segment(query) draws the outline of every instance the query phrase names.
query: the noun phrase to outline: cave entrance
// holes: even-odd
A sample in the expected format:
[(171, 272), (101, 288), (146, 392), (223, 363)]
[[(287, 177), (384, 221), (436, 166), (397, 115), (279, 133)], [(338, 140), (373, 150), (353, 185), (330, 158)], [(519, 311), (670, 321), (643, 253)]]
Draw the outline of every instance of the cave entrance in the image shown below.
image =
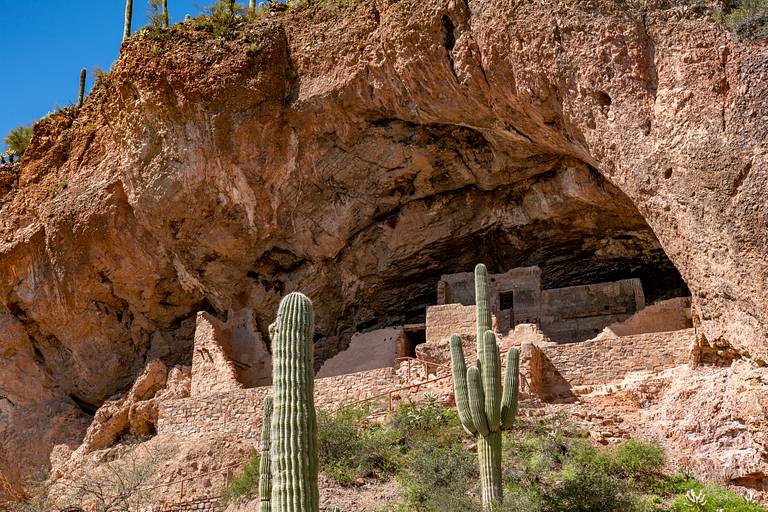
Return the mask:
[(398, 352), (398, 357), (407, 357), (416, 358), (416, 347), (421, 344), (426, 342), (426, 324), (411, 324), (403, 327), (403, 333), (402, 338)]
[[(544, 172), (517, 173), (510, 164), (508, 181), (498, 180), (494, 187), (459, 186), (449, 181), (466, 174), (442, 174), (448, 182), (433, 182), (436, 188), (447, 187), (435, 195), (413, 200), (393, 213), (397, 222), (381, 223), (358, 238), (367, 244), (365, 252), (379, 255), (373, 268), (355, 270), (364, 277), (365, 297), (358, 298), (366, 319), (375, 318), (375, 328), (400, 325), (414, 312), (438, 304), (473, 304), (473, 282), (458, 274), (470, 274), (477, 263), (484, 262), (491, 274), (504, 274), (512, 269), (539, 267), (541, 279), (532, 287), (499, 283), (494, 300), (499, 311), (507, 312), (498, 319), (502, 333), (520, 323), (553, 324), (569, 323), (572, 327), (547, 327), (555, 340), (566, 342), (588, 340), (604, 328), (593, 317), (604, 317), (608, 324), (667, 299), (691, 297), (687, 286), (644, 217), (628, 197), (593, 168), (571, 158), (538, 156), (534, 165), (549, 168)], [(638, 280), (643, 301), (634, 298), (631, 283), (618, 286), (601, 286), (627, 280)], [(416, 343), (409, 334), (400, 354), (413, 356)], [(454, 275), (462, 286), (445, 287), (441, 278)], [(567, 307), (571, 303), (587, 304), (581, 309)], [(347, 262), (351, 269), (360, 264), (358, 259)], [(468, 149), (467, 161), (476, 155)], [(594, 297), (601, 293), (607, 300)], [(573, 290), (569, 287), (589, 287)]]

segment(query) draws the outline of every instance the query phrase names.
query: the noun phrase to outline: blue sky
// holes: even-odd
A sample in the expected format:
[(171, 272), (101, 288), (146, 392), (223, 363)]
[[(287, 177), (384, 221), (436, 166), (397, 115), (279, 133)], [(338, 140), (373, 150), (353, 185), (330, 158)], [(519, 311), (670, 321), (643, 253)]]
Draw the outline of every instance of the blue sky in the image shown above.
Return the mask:
[[(0, 147), (4, 148), (2, 141), (9, 130), (21, 124), (28, 125), (52, 111), (55, 105), (65, 106), (76, 102), (80, 69), (85, 67), (88, 73), (87, 90), (92, 86), (94, 66), (107, 70), (118, 57), (123, 32), (124, 0), (0, 0), (0, 12), (3, 26), (0, 30), (0, 65), (2, 77), (0, 85)], [(197, 15), (215, 0), (168, 0), (171, 22), (181, 21), (186, 14)], [(134, 0), (133, 23), (134, 31), (147, 23), (148, 0)], [(246, 4), (246, 0), (239, 0), (239, 4)]]

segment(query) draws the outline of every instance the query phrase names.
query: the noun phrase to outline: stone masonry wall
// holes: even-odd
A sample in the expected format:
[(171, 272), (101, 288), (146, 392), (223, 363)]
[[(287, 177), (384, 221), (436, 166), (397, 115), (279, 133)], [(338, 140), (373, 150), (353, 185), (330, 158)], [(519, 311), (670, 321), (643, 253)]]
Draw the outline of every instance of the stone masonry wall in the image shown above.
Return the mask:
[[(271, 392), (271, 387), (264, 387), (236, 390), (203, 397), (197, 397), (161, 402), (159, 406), (157, 429), (158, 434), (173, 434), (187, 436), (207, 435), (213, 433), (228, 433), (239, 437), (259, 441), (263, 401), (265, 396)], [(315, 379), (315, 403), (321, 408), (330, 409), (384, 392), (398, 386), (400, 382), (393, 368), (384, 368), (333, 377)]]
[(631, 316), (637, 311), (644, 308), (644, 297), (640, 279), (626, 279), (618, 281), (545, 290), (542, 292), (541, 307), (541, 330), (553, 340), (560, 342), (570, 342), (586, 340), (594, 337), (610, 324), (623, 321)]
[(392, 367), (397, 356), (398, 346), (402, 342), (403, 334), (403, 327), (391, 327), (363, 333), (357, 333), (352, 336), (349, 347), (325, 362), (317, 374), (317, 378), (323, 378), (370, 370), (371, 369)]
[(629, 373), (639, 371), (659, 371), (688, 363), (695, 338), (694, 328), (670, 332), (641, 334), (623, 337), (597, 339), (575, 344), (553, 344), (533, 346), (533, 359), (531, 363), (532, 381), (538, 393), (545, 397), (561, 396), (573, 387), (604, 384), (621, 381)]
[[(462, 336), (476, 336), (476, 314), (474, 305), (466, 306), (459, 304), (444, 304), (446, 305), (428, 306), (426, 312), (426, 339), (427, 343), (443, 341), (449, 339), (452, 334), (458, 334)], [(496, 327), (496, 318), (494, 314), (493, 323)]]
[(220, 393), (245, 387), (238, 381), (237, 370), (230, 357), (231, 347), (231, 336), (228, 326), (208, 313), (201, 312), (197, 314), (192, 366), (191, 396), (196, 396)]
[(612, 324), (606, 327), (606, 335), (625, 336), (643, 333), (662, 332), (691, 328), (693, 325), (690, 311), (691, 303), (690, 297), (680, 297), (670, 299), (645, 307), (623, 322)]
[(221, 504), (219, 498), (202, 498), (200, 499), (178, 502), (165, 503), (155, 510), (158, 512), (213, 512), (225, 509)]

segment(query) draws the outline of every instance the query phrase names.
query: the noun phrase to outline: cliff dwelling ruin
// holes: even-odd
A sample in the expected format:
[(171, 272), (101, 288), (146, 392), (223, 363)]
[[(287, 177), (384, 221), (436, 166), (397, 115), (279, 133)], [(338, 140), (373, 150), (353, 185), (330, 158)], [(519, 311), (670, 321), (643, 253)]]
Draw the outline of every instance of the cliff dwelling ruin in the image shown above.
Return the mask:
[[(646, 306), (643, 284), (639, 278), (547, 289), (542, 288), (542, 271), (538, 266), (511, 269), (490, 276), (494, 328), (500, 337), (515, 343), (515, 327), (526, 325), (540, 333), (540, 343), (568, 344), (582, 342), (599, 337), (618, 337), (689, 329), (693, 327), (689, 296), (672, 298)], [(425, 322), (372, 329), (354, 334), (347, 349), (324, 361), (317, 374), (318, 378), (332, 377), (381, 368), (390, 368), (409, 358), (416, 358), (420, 345), (444, 343), (454, 332), (472, 341), (475, 337), (474, 287), (473, 272), (442, 275), (436, 286), (437, 304), (426, 307)], [(252, 312), (244, 309), (230, 312), (228, 322), (223, 322), (205, 312), (198, 313), (192, 368), (192, 397), (270, 385), (271, 373), (271, 358), (267, 345), (256, 328)]]

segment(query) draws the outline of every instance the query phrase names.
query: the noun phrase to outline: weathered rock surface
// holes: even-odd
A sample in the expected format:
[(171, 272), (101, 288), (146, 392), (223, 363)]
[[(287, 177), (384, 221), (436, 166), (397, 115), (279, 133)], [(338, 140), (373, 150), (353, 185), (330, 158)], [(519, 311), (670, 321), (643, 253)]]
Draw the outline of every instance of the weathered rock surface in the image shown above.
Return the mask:
[(768, 424), (768, 369), (754, 367), (743, 361), (737, 361), (729, 368), (681, 368), (663, 378), (639, 386), (640, 391), (649, 384), (656, 387), (650, 394), (657, 394), (657, 403), (649, 409), (644, 419), (658, 430), (667, 446), (672, 447), (678, 461), (683, 465), (710, 478), (768, 492), (765, 486), (768, 464), (766, 460)]
[[(233, 42), (176, 27), (169, 38), (132, 37), (111, 73), (101, 81), (78, 116), (68, 111), (37, 126), (16, 189), (4, 197), (0, 211), (0, 393), (0, 470), (7, 472), (23, 452), (27, 466), (44, 465), (52, 444), (69, 443), (82, 434), (89, 415), (116, 392), (126, 391), (151, 358), (189, 364), (195, 313), (254, 307), (263, 337), (282, 293), (301, 288), (316, 302), (320, 358), (333, 353), (353, 329), (419, 319), (440, 274), (470, 269), (480, 259), (494, 270), (539, 264), (548, 287), (640, 276), (649, 301), (679, 294), (688, 284), (702, 333), (756, 359), (768, 361), (768, 212), (765, 200), (768, 120), (768, 54), (764, 43), (737, 43), (697, 7), (664, 0), (563, 2), (376, 0), (344, 8), (322, 4), (244, 26)], [(24, 436), (48, 440), (33, 445)]]
[(116, 400), (108, 400), (97, 410), (81, 444), (73, 454), (77, 457), (81, 457), (93, 451), (110, 447), (125, 435), (140, 439), (148, 437), (155, 433), (158, 416), (158, 401), (190, 397), (191, 376), (189, 367), (175, 367), (170, 370), (157, 358), (149, 362), (126, 395)]

